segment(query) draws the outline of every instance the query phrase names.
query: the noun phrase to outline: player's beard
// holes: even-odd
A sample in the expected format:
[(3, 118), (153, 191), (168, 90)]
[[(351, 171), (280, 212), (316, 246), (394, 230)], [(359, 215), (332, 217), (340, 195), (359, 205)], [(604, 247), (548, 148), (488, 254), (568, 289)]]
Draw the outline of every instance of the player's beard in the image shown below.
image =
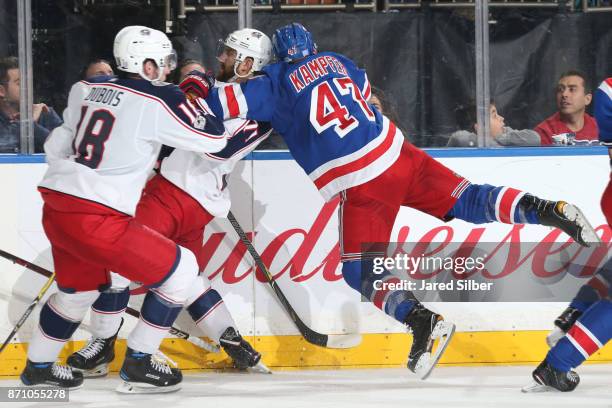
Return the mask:
[(228, 66), (224, 63), (220, 63), (220, 69), (217, 75), (216, 79), (223, 82), (227, 82), (233, 78), (235, 74), (234, 73), (234, 68), (232, 64), (232, 66)]

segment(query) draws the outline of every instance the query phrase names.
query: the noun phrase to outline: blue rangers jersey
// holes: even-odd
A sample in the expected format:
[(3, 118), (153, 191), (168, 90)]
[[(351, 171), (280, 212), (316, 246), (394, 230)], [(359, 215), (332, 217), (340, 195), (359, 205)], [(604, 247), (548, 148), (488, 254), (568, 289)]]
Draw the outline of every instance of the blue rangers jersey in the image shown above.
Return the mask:
[(366, 73), (344, 56), (329, 51), (312, 55), (294, 64), (281, 62), (264, 67), (264, 74), (241, 84), (230, 84), (213, 90), (207, 100), (215, 115), (225, 118), (240, 117), (254, 120), (271, 122), (272, 127), (284, 137), (290, 151), (297, 162), (309, 176), (324, 198), (328, 200), (341, 191), (366, 182), (380, 175), (398, 158), (404, 138), (394, 124), (367, 103), (371, 92)]
[(603, 81), (596, 91), (595, 94), (595, 118), (597, 122), (599, 131), (599, 138), (602, 143), (612, 148), (612, 77)]

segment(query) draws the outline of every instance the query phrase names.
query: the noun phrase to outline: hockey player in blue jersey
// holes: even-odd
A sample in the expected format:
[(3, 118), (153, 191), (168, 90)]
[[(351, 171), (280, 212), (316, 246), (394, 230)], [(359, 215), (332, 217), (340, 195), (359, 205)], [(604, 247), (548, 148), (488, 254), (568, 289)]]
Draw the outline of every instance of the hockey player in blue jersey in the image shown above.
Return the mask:
[[(372, 270), (373, 259), (383, 254), (363, 247), (365, 243), (388, 242), (399, 206), (409, 206), (444, 220), (457, 218), (476, 223), (497, 221), (509, 223), (537, 223), (561, 228), (583, 246), (599, 239), (579, 209), (564, 202), (546, 201), (512, 188), (472, 184), (406, 141), (400, 130), (369, 103), (370, 86), (366, 73), (344, 56), (330, 52), (318, 52), (310, 33), (300, 24), (294, 23), (276, 30), (273, 39), (274, 51), (280, 62), (264, 67), (263, 75), (241, 84), (231, 84), (212, 91), (206, 99), (214, 113), (222, 118), (240, 117), (271, 122), (274, 129), (282, 135), (294, 158), (307, 174), (326, 201), (340, 194), (340, 244), (343, 276), (348, 285), (359, 291), (385, 313), (408, 326), (414, 337), (408, 360), (408, 368), (423, 378), (427, 377), (447, 345), (455, 327), (416, 301), (412, 293), (403, 290), (387, 291), (375, 290), (371, 282), (362, 279), (361, 270)], [(386, 271), (375, 278), (386, 280), (392, 276)], [(435, 339), (441, 339), (434, 353), (431, 349)]]
[[(579, 383), (579, 375), (571, 369), (577, 367), (612, 338), (612, 257), (580, 290), (568, 308), (555, 320), (556, 330), (548, 336), (547, 340), (551, 348), (546, 358), (532, 374), (537, 385), (524, 388), (525, 391), (544, 390), (550, 387), (562, 391), (572, 391)], [(612, 78), (607, 78), (598, 88), (595, 95), (595, 116), (600, 133), (599, 138), (603, 145), (610, 146), (609, 154), (612, 161)], [(612, 229), (612, 171), (611, 178), (601, 200), (602, 211)]]

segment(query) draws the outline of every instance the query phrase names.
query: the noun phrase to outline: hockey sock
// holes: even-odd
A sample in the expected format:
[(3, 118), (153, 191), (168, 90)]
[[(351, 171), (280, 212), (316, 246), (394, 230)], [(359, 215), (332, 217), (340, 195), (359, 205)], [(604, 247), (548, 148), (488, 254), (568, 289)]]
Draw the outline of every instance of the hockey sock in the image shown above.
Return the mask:
[(145, 297), (141, 310), (141, 316), (135, 328), (130, 335), (128, 339), (128, 347), (137, 351), (152, 354), (157, 351), (161, 342), (176, 319), (181, 310), (183, 305), (172, 301), (160, 294), (155, 290), (150, 290)]
[(386, 270), (381, 273), (373, 273), (374, 266), (373, 259), (364, 259), (344, 262), (342, 266), (342, 272), (344, 279), (349, 286), (361, 293), (362, 296), (373, 303), (376, 307), (383, 311), (388, 315), (403, 323), (409, 313), (418, 302), (410, 291), (402, 290), (390, 290), (380, 285), (383, 283), (399, 283), (400, 279)]
[(110, 337), (117, 333), (121, 323), (121, 315), (126, 310), (129, 300), (130, 295), (129, 288), (124, 288), (121, 290), (110, 289), (101, 293), (96, 301), (91, 308), (91, 317), (90, 328), (93, 336), (105, 339)]
[(174, 322), (189, 296), (198, 277), (198, 265), (194, 254), (185, 248), (178, 246), (179, 252), (175, 268), (170, 271), (159, 287), (149, 290), (142, 305), (140, 319), (136, 326), (130, 334), (127, 340), (128, 347), (136, 351), (152, 354), (157, 351), (163, 339)]
[(525, 193), (517, 189), (506, 187), (498, 187), (486, 184), (481, 185), (473, 184), (469, 184), (461, 194), (453, 207), (446, 216), (453, 217), (464, 220), (471, 223), (478, 224), (492, 222), (496, 221), (504, 223), (515, 224), (537, 224), (539, 221), (535, 209), (526, 210), (519, 203)]
[(186, 308), (196, 324), (208, 337), (218, 342), (225, 330), (229, 327), (236, 327), (233, 319), (223, 300), (217, 291), (210, 287)]
[(33, 362), (55, 362), (61, 350), (77, 329), (82, 319), (91, 305), (95, 300), (98, 295), (98, 291), (89, 291), (87, 292), (72, 293), (58, 292), (52, 295), (41, 309), (39, 325), (34, 331), (33, 335), (28, 347), (28, 359)]
[(569, 306), (583, 312), (589, 308), (594, 303), (609, 296), (612, 285), (612, 257), (602, 268), (598, 270), (596, 274), (585, 284), (580, 289), (578, 293)]
[(566, 372), (573, 368), (577, 367), (599, 349), (605, 345), (612, 336), (612, 302), (605, 300), (601, 300), (596, 303), (587, 310), (576, 322), (569, 331), (548, 353), (546, 359), (552, 366), (559, 370)]

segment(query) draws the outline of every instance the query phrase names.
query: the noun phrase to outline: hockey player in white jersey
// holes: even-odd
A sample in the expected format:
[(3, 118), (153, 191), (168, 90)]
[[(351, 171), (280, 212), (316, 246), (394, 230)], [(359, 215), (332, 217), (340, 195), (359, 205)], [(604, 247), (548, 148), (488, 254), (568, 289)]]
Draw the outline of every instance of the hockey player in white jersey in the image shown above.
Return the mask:
[(111, 270), (151, 288), (142, 307), (142, 317), (127, 340), (128, 347), (121, 373), (126, 390), (138, 389), (153, 392), (166, 392), (178, 389), (182, 374), (154, 356), (163, 338), (190, 294), (198, 273), (196, 258), (192, 252), (144, 226), (133, 217), (145, 183), (155, 163), (162, 144), (202, 153), (216, 152), (225, 147), (228, 138), (221, 121), (192, 105), (177, 86), (161, 82), (175, 65), (175, 55), (169, 40), (162, 32), (141, 26), (130, 26), (121, 30), (115, 38), (114, 51), (118, 69), (124, 74), (118, 78), (102, 78), (95, 82), (78, 81), (71, 89), (63, 126), (52, 133), (45, 145), (49, 167), (39, 187), (44, 203), (42, 224), (52, 247), (58, 292), (51, 296), (41, 310), (40, 322), (28, 347), (28, 361), (20, 379), (26, 385), (48, 384), (77, 389), (83, 382), (82, 374), (55, 363), (59, 353), (101, 291), (109, 287)]
[[(232, 119), (224, 122), (229, 137), (227, 146), (219, 152), (200, 155), (186, 150), (176, 149), (162, 161), (160, 172), (147, 183), (143, 196), (136, 210), (136, 220), (193, 252), (196, 256), (200, 270), (204, 269), (208, 255), (202, 251), (204, 227), (215, 217), (226, 217), (231, 205), (226, 179), (240, 159), (245, 156), (271, 133), (270, 125), (242, 119)], [(113, 288), (102, 293), (92, 306), (90, 326), (92, 337), (82, 349), (72, 354), (67, 360), (70, 366), (83, 372), (85, 376), (102, 376), (108, 373), (108, 365), (114, 358), (114, 345), (121, 322), (121, 316), (129, 301), (128, 280), (113, 275)], [(209, 280), (204, 274), (195, 284), (185, 306), (198, 327), (210, 338), (219, 343), (233, 360), (235, 366), (240, 369), (268, 372), (267, 368), (260, 362), (261, 356), (238, 332), (231, 315), (219, 293), (204, 283)], [(225, 79), (224, 73), (228, 71), (246, 79), (270, 61), (271, 53), (271, 40), (264, 34), (254, 29), (242, 29), (232, 33), (222, 42), (223, 50), (218, 56), (222, 65), (218, 77)], [(196, 80), (212, 80), (201, 73), (192, 72)], [(188, 77), (180, 86), (189, 91), (191, 79)], [(208, 109), (203, 99), (193, 99), (204, 110)]]

